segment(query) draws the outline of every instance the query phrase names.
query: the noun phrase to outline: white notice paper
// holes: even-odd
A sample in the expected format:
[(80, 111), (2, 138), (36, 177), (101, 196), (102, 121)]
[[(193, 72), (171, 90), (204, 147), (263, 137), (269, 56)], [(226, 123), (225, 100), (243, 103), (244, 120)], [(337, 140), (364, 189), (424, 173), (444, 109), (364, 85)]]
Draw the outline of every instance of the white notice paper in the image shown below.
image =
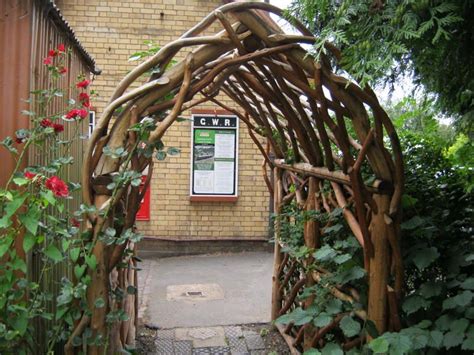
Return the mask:
[(215, 158), (234, 158), (235, 144), (235, 134), (218, 134), (216, 131), (215, 138)]
[(215, 182), (214, 191), (215, 193), (230, 194), (234, 193), (234, 162), (222, 161), (215, 161), (214, 165), (215, 173)]
[(197, 193), (213, 193), (214, 189), (214, 171), (200, 170), (195, 170), (194, 173), (194, 192)]

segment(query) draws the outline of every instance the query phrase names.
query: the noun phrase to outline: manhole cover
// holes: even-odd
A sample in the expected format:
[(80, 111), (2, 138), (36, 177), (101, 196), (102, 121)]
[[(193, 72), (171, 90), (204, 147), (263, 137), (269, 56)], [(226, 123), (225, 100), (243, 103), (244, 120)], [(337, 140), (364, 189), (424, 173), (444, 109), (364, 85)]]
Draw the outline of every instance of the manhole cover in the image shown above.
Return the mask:
[(224, 291), (218, 284), (212, 283), (210, 284), (193, 284), (173, 285), (167, 286), (167, 301), (202, 301), (222, 299), (224, 298)]

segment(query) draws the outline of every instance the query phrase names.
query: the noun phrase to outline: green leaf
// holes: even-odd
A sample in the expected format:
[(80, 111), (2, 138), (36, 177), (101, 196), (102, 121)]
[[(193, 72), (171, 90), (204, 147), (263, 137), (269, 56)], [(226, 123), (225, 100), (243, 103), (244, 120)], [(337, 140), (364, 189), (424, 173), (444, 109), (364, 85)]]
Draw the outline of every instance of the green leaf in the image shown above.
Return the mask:
[(1, 239), (0, 237), (0, 258), (4, 256), (4, 254), (9, 250), (11, 243), (12, 245), (13, 240), (11, 237), (7, 236), (6, 238), (2, 237)]
[(465, 340), (462, 345), (461, 349), (464, 350), (469, 350), (474, 351), (474, 335), (469, 335)]
[(302, 325), (307, 323), (311, 321), (312, 319), (312, 315), (300, 307), (297, 308), (291, 312), (280, 317), (276, 320), (276, 323), (284, 324), (288, 324), (294, 321), (295, 325)]
[(86, 262), (90, 269), (95, 270), (97, 265), (97, 261), (95, 255), (89, 255), (91, 256), (86, 256), (85, 259)]
[(465, 289), (474, 290), (474, 277), (469, 277), (471, 278), (468, 278), (461, 283), (460, 287), (464, 288)]
[(440, 255), (436, 247), (429, 247), (431, 248), (426, 248), (419, 251), (417, 253), (413, 259), (413, 261), (418, 269), (421, 271), (434, 262), (439, 256)]
[(451, 322), (450, 330), (456, 333), (464, 333), (468, 327), (470, 323), (467, 319), (463, 318), (457, 320), (452, 323)]
[(343, 352), (339, 345), (335, 343), (327, 343), (323, 348), (321, 352), (322, 355), (343, 355)]
[(419, 290), (419, 294), (426, 298), (430, 298), (436, 296), (437, 296), (441, 293), (442, 289), (442, 285), (439, 283), (433, 282), (432, 280), (421, 285)]
[(23, 240), (23, 248), (26, 253), (30, 251), (35, 244), (36, 242), (36, 236), (30, 233), (26, 233), (26, 234)]
[(457, 307), (458, 306), (463, 307), (468, 305), (471, 301), (474, 295), (471, 291), (464, 291), (453, 297), (444, 300), (443, 303), (443, 309), (452, 309)]
[(12, 266), (12, 270), (19, 270), (26, 274), (27, 270), (27, 266), (24, 260), (17, 256), (11, 262)]
[(417, 311), (421, 308), (425, 308), (430, 305), (429, 304), (424, 298), (414, 295), (416, 296), (411, 296), (407, 298), (403, 304), (402, 308), (406, 313), (408, 315), (413, 313)]
[(352, 337), (359, 334), (361, 330), (361, 328), (360, 324), (351, 317), (350, 316), (346, 316), (344, 317), (343, 317), (339, 325), (339, 326), (343, 332), (347, 337)]
[(31, 180), (21, 177), (17, 177), (13, 179), (13, 182), (18, 186), (22, 186), (28, 184)]
[(443, 345), (448, 349), (455, 347), (462, 344), (464, 338), (464, 334), (462, 332), (461, 334), (451, 331), (447, 333), (444, 335)]
[(438, 349), (439, 349), (442, 343), (443, 339), (443, 334), (442, 332), (437, 330), (434, 330), (429, 332), (428, 342), (428, 346)]
[(44, 249), (44, 254), (55, 262), (59, 262), (63, 260), (63, 257), (61, 253), (57, 247), (51, 244)]
[(13, 200), (6, 203), (5, 208), (6, 216), (11, 217), (23, 204), (27, 197), (27, 195), (16, 195)]
[(323, 312), (314, 318), (314, 324), (318, 327), (323, 327), (331, 323), (332, 321), (332, 317), (328, 314), (324, 312)]
[(334, 262), (336, 262), (338, 264), (342, 264), (349, 260), (351, 260), (352, 256), (349, 254), (342, 254), (340, 255), (339, 255), (334, 258)]
[(137, 292), (137, 288), (135, 286), (129, 285), (127, 288), (127, 294), (131, 295), (135, 295)]
[(332, 299), (326, 303), (325, 307), (325, 311), (329, 314), (333, 315), (341, 312), (342, 303), (343, 302), (338, 299), (334, 299), (335, 298)]
[(17, 313), (14, 320), (12, 321), (12, 325), (13, 329), (17, 331), (22, 337), (26, 332), (28, 325), (28, 318), (26, 313), (22, 314)]
[(26, 213), (19, 216), (20, 221), (31, 234), (35, 235), (37, 231), (38, 226), (41, 213), (40, 209), (36, 205), (34, 206), (30, 206), (30, 207)]
[(46, 190), (48, 191), (42, 191), (41, 190), (40, 195), (43, 199), (46, 205), (50, 204), (54, 206), (56, 203), (56, 197), (55, 199), (53, 192), (50, 190)]
[(340, 274), (334, 277), (335, 282), (342, 283), (340, 284), (345, 284), (351, 281), (363, 278), (366, 274), (365, 270), (361, 267), (357, 266), (354, 266), (350, 268), (350, 269), (342, 271)]
[(173, 147), (169, 147), (167, 150), (167, 154), (171, 156), (174, 156), (180, 154), (181, 150), (179, 148)]
[(376, 354), (384, 354), (388, 352), (389, 344), (387, 340), (381, 337), (380, 337), (371, 341), (368, 345), (371, 350)]
[(337, 255), (337, 252), (330, 246), (326, 244), (315, 252), (313, 255), (314, 258), (320, 261), (327, 261), (333, 258)]
[(321, 355), (321, 352), (316, 349), (312, 348), (308, 349), (302, 354), (305, 355)]
[(435, 324), (438, 329), (442, 331), (446, 331), (446, 330), (450, 329), (451, 325), (456, 319), (450, 314), (445, 314), (441, 316), (436, 320)]
[(465, 316), (470, 319), (474, 319), (474, 307), (469, 307), (465, 312)]
[(70, 251), (70, 255), (71, 259), (74, 263), (77, 262), (78, 259), (80, 254), (81, 249), (78, 247), (74, 248), (73, 247)]
[(375, 338), (379, 337), (380, 334), (379, 333), (374, 322), (370, 320), (366, 320), (365, 325), (364, 323), (364, 328), (368, 335), (369, 335), (373, 338)]
[(75, 265), (74, 268), (74, 274), (77, 279), (80, 280), (84, 273), (86, 269), (86, 265)]
[(422, 218), (418, 216), (415, 216), (409, 220), (404, 222), (401, 224), (401, 228), (405, 230), (412, 230), (417, 228), (425, 223), (425, 220)]
[(103, 298), (99, 297), (101, 298), (97, 298), (94, 303), (95, 308), (103, 308), (105, 306), (105, 302)]
[(384, 333), (383, 336), (387, 339), (390, 344), (390, 354), (396, 355), (397, 354), (405, 354), (410, 351), (413, 345), (411, 340), (408, 336), (401, 333)]
[(155, 156), (157, 160), (161, 161), (165, 160), (165, 159), (167, 155), (168, 154), (164, 151), (158, 151)]
[(408, 336), (411, 342), (411, 348), (415, 350), (422, 349), (426, 347), (428, 342), (429, 336), (429, 331), (415, 327), (411, 327), (403, 329), (400, 333), (405, 335)]

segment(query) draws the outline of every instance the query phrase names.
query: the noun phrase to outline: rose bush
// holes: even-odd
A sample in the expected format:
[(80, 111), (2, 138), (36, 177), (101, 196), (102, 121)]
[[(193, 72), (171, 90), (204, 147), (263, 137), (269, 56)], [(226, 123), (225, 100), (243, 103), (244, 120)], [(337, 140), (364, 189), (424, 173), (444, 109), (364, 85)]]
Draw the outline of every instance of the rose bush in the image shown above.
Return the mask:
[[(54, 347), (68, 339), (82, 303), (73, 303), (71, 299), (84, 297), (88, 281), (74, 268), (74, 264), (79, 262), (79, 255), (88, 255), (89, 251), (80, 236), (81, 218), (83, 211), (73, 212), (67, 207), (74, 191), (80, 188), (79, 184), (71, 181), (67, 182), (61, 178), (65, 166), (75, 163), (69, 152), (72, 144), (79, 138), (83, 125), (82, 120), (88, 116), (91, 103), (89, 94), (85, 91), (91, 82), (82, 76), (77, 79), (76, 87), (80, 90), (75, 98), (71, 96), (66, 110), (52, 114), (51, 107), (60, 107), (59, 100), (66, 100), (66, 93), (57, 88), (67, 69), (70, 52), (63, 43), (49, 51), (43, 62), (49, 73), (48, 89), (31, 91), (33, 105), (30, 110), (22, 112), (30, 117), (30, 127), (16, 131), (13, 135), (2, 140), (0, 144), (14, 156), (16, 166), (5, 186), (0, 189), (0, 354), (15, 352), (22, 354), (37, 352), (51, 354)], [(54, 265), (62, 262), (75, 272), (76, 281), (71, 281), (64, 275), (59, 296), (49, 293), (50, 287), (44, 287), (45, 277)], [(48, 153), (52, 158), (38, 166), (30, 159), (28, 168), (22, 169), (24, 161), (33, 146)], [(46, 321), (50, 325), (42, 330), (48, 345), (47, 349), (35, 349), (35, 328)], [(26, 254), (32, 251), (40, 258), (40, 269), (29, 275)], [(63, 136), (66, 125), (73, 125), (73, 135)], [(87, 261), (92, 264), (92, 258)]]

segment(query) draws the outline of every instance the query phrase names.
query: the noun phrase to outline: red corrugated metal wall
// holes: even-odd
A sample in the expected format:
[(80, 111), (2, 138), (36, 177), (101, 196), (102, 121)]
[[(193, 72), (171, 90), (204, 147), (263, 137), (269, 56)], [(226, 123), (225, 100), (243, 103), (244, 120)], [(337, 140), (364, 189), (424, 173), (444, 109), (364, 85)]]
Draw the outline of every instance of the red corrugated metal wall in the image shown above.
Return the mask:
[[(0, 87), (0, 140), (3, 140), (6, 136), (11, 135), (18, 129), (28, 127), (28, 117), (20, 114), (21, 110), (28, 109), (28, 104), (21, 100), (29, 97), (30, 83), (30, 57), (32, 41), (31, 21), (32, 17), (32, 10), (31, 1), (11, 1), (1, 0), (0, 5)], [(1, 167), (0, 172), (0, 186), (4, 186), (9, 175), (15, 165), (15, 161), (9, 152), (2, 148), (0, 152)]]

